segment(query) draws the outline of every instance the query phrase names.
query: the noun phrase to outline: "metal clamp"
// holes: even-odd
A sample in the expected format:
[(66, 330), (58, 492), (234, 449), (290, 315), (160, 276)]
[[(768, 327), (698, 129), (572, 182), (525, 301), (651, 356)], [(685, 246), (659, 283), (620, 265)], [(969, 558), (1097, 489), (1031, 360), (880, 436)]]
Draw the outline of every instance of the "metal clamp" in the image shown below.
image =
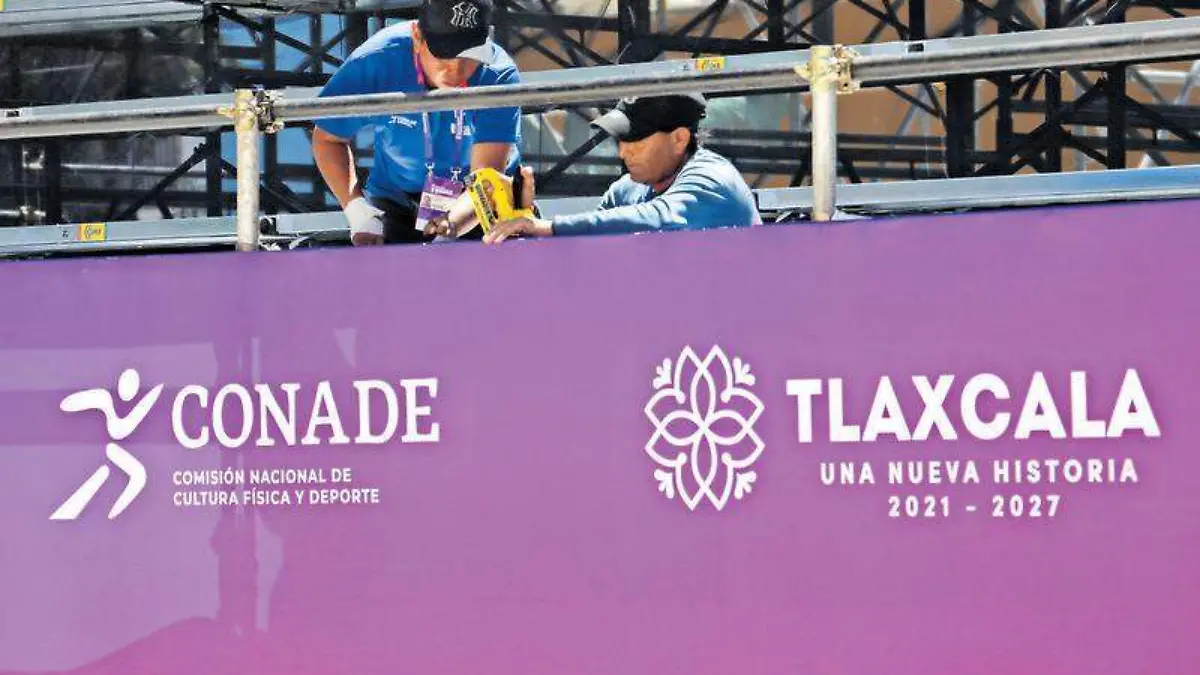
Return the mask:
[(810, 48), (810, 61), (796, 67), (796, 74), (809, 81), (814, 90), (833, 86), (838, 94), (848, 94), (859, 91), (861, 83), (853, 78), (853, 62), (860, 55), (852, 49), (841, 45), (815, 45)]
[(810, 48), (809, 62), (796, 68), (797, 73), (809, 81), (812, 101), (811, 110), (811, 160), (813, 183), (813, 201), (812, 220), (825, 223), (832, 220), (835, 213), (837, 193), (837, 131), (838, 95), (851, 93), (858, 90), (860, 83), (853, 78), (853, 63), (858, 54), (841, 46), (818, 45)]
[(284, 127), (284, 122), (275, 114), (275, 106), (280, 98), (276, 92), (268, 91), (259, 86), (252, 89), (239, 89), (235, 91), (233, 107), (219, 107), (218, 114), (233, 120), (235, 129), (244, 131), (254, 128), (261, 132), (271, 134), (281, 131)]

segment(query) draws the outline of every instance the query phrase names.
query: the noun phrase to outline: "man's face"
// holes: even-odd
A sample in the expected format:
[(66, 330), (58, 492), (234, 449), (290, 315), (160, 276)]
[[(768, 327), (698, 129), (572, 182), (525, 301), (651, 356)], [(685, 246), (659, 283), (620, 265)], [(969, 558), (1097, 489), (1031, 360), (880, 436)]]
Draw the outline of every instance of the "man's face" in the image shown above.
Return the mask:
[(469, 59), (460, 58), (440, 59), (430, 52), (426, 43), (423, 38), (418, 38), (415, 42), (417, 43), (418, 53), (428, 86), (433, 89), (454, 88), (466, 87), (469, 80), (480, 66), (479, 62)]
[(673, 176), (678, 169), (686, 152), (689, 136), (687, 130), (677, 130), (673, 132), (659, 132), (641, 140), (629, 142), (623, 141), (619, 142), (619, 156), (623, 160), (632, 180), (639, 183), (650, 185), (660, 184)]

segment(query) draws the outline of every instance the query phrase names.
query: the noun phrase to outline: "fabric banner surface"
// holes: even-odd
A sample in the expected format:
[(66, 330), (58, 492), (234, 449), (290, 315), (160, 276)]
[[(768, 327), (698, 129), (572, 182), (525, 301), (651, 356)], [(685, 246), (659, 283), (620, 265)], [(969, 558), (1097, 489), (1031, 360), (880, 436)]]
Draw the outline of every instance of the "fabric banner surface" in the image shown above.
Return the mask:
[(1200, 371), (1200, 231), (1189, 202), (1167, 202), (665, 235), (440, 247), (52, 261), (0, 264), (0, 644), (0, 672), (324, 675), (355, 673), (596, 674), (1191, 673), (1200, 657)]

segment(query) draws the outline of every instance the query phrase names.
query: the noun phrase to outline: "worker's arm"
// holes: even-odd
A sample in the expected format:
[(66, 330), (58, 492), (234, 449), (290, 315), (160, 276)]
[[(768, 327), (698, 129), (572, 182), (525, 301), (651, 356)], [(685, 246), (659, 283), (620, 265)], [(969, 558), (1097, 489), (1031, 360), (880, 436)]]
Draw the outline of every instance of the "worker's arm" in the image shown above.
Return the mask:
[(610, 233), (610, 234), (682, 229), (695, 222), (710, 219), (710, 214), (721, 211), (727, 190), (717, 181), (698, 172), (689, 172), (680, 175), (664, 193), (645, 202), (629, 204), (590, 212), (559, 217), (553, 220), (552, 235), (561, 236)]
[(498, 142), (476, 143), (472, 148), (471, 155), (471, 170), (474, 171), (483, 168), (491, 168), (504, 173), (508, 166), (510, 157), (514, 147), (514, 143)]
[[(522, 110), (518, 106), (480, 110), (473, 113), (474, 141), (471, 149), (470, 170), (475, 171), (484, 168), (492, 168), (504, 174), (510, 165), (519, 140)], [(476, 227), (478, 223), (469, 194), (464, 194), (447, 215), (448, 226), (444, 226), (438, 233), (443, 234), (453, 231), (456, 236), (461, 236)], [(519, 71), (514, 67), (501, 74), (494, 84), (501, 85), (519, 84), (521, 80)]]
[(553, 221), (551, 234), (555, 236), (640, 232), (685, 229), (703, 229), (757, 225), (762, 222), (752, 193), (733, 165), (711, 153), (703, 153), (690, 160), (665, 192), (644, 202), (637, 198), (645, 188), (636, 188), (626, 179), (617, 184), (634, 191), (608, 203), (610, 207), (587, 213), (556, 217)]
[[(359, 131), (373, 124), (371, 117), (341, 117), (315, 120), (312, 146), (314, 161), (326, 184), (342, 207), (350, 224), (352, 241), (357, 245), (375, 245), (384, 243), (383, 212), (374, 206), (365, 198), (357, 175), (352, 141)], [(386, 53), (364, 44), (336, 71), (320, 92), (321, 97), (377, 93), (379, 79), (374, 75), (386, 66)]]
[(326, 184), (342, 207), (350, 226), (352, 243), (356, 245), (382, 245), (384, 241), (383, 212), (369, 203), (364, 197), (355, 167), (355, 158), (351, 142), (329, 133), (319, 128), (314, 128), (312, 148), (314, 160)]
[(343, 208), (353, 200), (363, 196), (362, 190), (355, 168), (355, 158), (351, 142), (333, 135), (319, 128), (314, 128), (312, 147), (315, 162), (326, 184)]
[[(538, 217), (522, 217), (498, 223), (484, 240), (488, 244), (498, 244), (513, 236), (546, 237), (556, 235), (555, 226), (557, 221)], [(536, 193), (535, 178), (531, 169), (524, 168), (525, 179), (521, 199), (522, 207), (532, 207)], [(622, 191), (622, 181), (617, 181), (605, 192), (595, 213), (599, 213), (614, 207), (618, 201), (618, 192)]]

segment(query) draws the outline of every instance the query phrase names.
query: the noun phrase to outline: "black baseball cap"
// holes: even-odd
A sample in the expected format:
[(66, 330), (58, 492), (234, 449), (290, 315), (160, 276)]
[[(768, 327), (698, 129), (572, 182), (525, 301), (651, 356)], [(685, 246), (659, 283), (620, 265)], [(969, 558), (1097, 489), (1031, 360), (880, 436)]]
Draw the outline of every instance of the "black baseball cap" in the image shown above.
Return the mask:
[(695, 129), (706, 115), (706, 100), (701, 94), (688, 94), (624, 99), (610, 112), (591, 123), (621, 141), (632, 142), (641, 140), (659, 132), (669, 132), (679, 128)]
[(418, 24), (431, 53), (439, 59), (466, 58), (488, 64), (496, 60), (498, 49), (492, 40), (492, 29), (494, 18), (494, 0), (424, 0), (419, 15)]

